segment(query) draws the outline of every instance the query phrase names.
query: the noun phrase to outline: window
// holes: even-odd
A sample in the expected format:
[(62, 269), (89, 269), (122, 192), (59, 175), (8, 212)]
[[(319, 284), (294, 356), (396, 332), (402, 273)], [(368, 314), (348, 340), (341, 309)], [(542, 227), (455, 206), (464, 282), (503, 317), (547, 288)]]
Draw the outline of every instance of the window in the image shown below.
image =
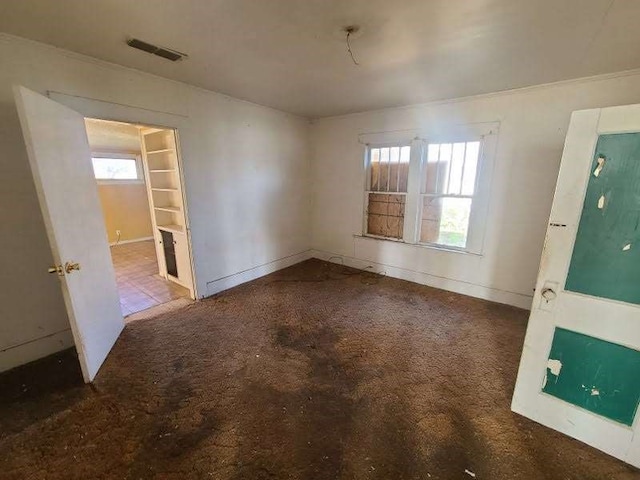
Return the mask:
[(495, 148), (498, 123), (476, 125), (459, 129), (448, 137), (444, 135), (436, 141), (422, 140), (417, 132), (411, 132), (411, 140), (388, 142), (405, 134), (401, 132), (362, 135), (367, 139), (381, 139), (384, 143), (367, 143), (366, 164), (367, 179), (365, 197), (364, 235), (473, 253), (481, 253), (486, 217), (492, 162), (492, 154)]
[(143, 178), (140, 159), (137, 155), (117, 154), (109, 155), (96, 155), (92, 157), (92, 161), (95, 178), (101, 183), (121, 183), (142, 182)]
[(369, 159), (369, 174), (367, 196), (367, 221), (366, 234), (388, 238), (399, 239), (403, 237), (405, 207), (408, 182), (410, 158), (410, 145), (397, 145), (384, 147), (376, 147), (368, 149)]
[(426, 163), (423, 169), (421, 195), (420, 243), (427, 243), (465, 249), (467, 245), (471, 211), (477, 178), (478, 162), (480, 151), (480, 141), (469, 142), (434, 144), (428, 144)]

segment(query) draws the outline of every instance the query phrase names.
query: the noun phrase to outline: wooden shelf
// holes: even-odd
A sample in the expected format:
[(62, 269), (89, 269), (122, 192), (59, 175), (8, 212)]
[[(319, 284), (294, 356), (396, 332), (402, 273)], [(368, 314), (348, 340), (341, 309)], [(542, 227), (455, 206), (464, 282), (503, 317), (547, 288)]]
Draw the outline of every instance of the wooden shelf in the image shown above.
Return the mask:
[(148, 151), (146, 153), (147, 155), (151, 155), (163, 153), (174, 152), (174, 149), (172, 148), (166, 148), (168, 149), (163, 149)]
[(184, 233), (184, 227), (180, 225), (173, 224), (169, 224), (167, 225), (157, 225), (157, 229), (168, 231), (174, 233)]
[(181, 209), (180, 207), (166, 206), (154, 206), (155, 211), (156, 210), (170, 212), (174, 213), (178, 213), (182, 210)]
[(163, 129), (161, 128), (151, 127), (147, 127), (143, 129), (143, 135), (149, 135), (155, 133), (157, 133), (163, 131)]
[(149, 172), (152, 173), (171, 173), (176, 172), (176, 169), (150, 169)]
[(179, 189), (175, 188), (156, 188), (152, 187), (151, 190), (154, 191), (174, 192), (177, 193)]

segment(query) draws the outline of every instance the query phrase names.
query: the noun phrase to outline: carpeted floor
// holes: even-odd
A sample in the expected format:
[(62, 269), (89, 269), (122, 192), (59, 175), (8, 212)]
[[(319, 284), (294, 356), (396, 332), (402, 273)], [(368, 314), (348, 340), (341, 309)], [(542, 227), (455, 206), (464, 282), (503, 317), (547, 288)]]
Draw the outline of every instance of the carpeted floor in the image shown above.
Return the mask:
[(509, 407), (528, 315), (521, 310), (392, 279), (357, 273), (312, 260), (175, 311), (128, 324), (92, 387), (82, 385), (76, 361), (70, 351), (0, 376), (0, 479), (214, 479), (237, 480), (268, 479), (471, 479), (470, 471), (480, 480), (519, 479), (627, 480), (640, 478), (639, 471), (584, 445), (511, 413)]

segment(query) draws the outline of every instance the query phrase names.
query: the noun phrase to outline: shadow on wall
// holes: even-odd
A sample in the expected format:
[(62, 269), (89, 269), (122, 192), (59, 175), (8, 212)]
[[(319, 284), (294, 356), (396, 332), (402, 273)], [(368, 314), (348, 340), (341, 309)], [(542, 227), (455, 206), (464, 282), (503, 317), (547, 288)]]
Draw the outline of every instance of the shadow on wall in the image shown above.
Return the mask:
[[(491, 200), (488, 215), (500, 219), (517, 219), (516, 222), (495, 221), (496, 229), (492, 246), (500, 251), (491, 254), (495, 261), (491, 268), (490, 285), (514, 285), (523, 279), (515, 278), (505, 278), (505, 270), (497, 267), (502, 258), (519, 258), (519, 262), (528, 264), (527, 271), (537, 272), (539, 266), (547, 228), (547, 223), (551, 210), (563, 149), (563, 145), (570, 114), (560, 112), (556, 121), (550, 121), (544, 126), (532, 119), (533, 124), (528, 124), (529, 120), (521, 118), (517, 126), (510, 127), (531, 132), (530, 136), (524, 137), (517, 146), (517, 151), (505, 150), (505, 142), (499, 143), (492, 184)], [(513, 288), (515, 292), (533, 295), (536, 282), (535, 275), (531, 280), (531, 285)], [(524, 245), (528, 252), (536, 251), (535, 255), (518, 255), (519, 251)], [(500, 135), (511, 135), (505, 127)], [(490, 244), (485, 236), (485, 253)], [(528, 216), (521, 215), (517, 212), (529, 212)], [(510, 239), (507, 243), (498, 239)], [(493, 233), (487, 230), (486, 236)], [(508, 270), (513, 276), (514, 270)], [(525, 292), (523, 288), (532, 289)]]
[(5, 273), (0, 281), (0, 349), (22, 344), (69, 328), (69, 323), (63, 300), (58, 278), (47, 273), (47, 269), (53, 262), (50, 246), (48, 241), (15, 105), (12, 101), (0, 102), (0, 167), (3, 173), (0, 177), (0, 220), (2, 236), (1, 263)]

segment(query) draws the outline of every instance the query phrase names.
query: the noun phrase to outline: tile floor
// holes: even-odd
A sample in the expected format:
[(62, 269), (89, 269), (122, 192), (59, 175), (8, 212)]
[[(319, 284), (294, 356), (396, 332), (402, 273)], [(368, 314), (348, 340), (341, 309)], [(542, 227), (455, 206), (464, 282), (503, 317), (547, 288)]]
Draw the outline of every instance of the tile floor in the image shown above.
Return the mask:
[(115, 269), (122, 310), (125, 316), (180, 298), (189, 298), (189, 290), (175, 283), (165, 280), (158, 275), (158, 266), (155, 248), (153, 240), (111, 246), (112, 259)]

